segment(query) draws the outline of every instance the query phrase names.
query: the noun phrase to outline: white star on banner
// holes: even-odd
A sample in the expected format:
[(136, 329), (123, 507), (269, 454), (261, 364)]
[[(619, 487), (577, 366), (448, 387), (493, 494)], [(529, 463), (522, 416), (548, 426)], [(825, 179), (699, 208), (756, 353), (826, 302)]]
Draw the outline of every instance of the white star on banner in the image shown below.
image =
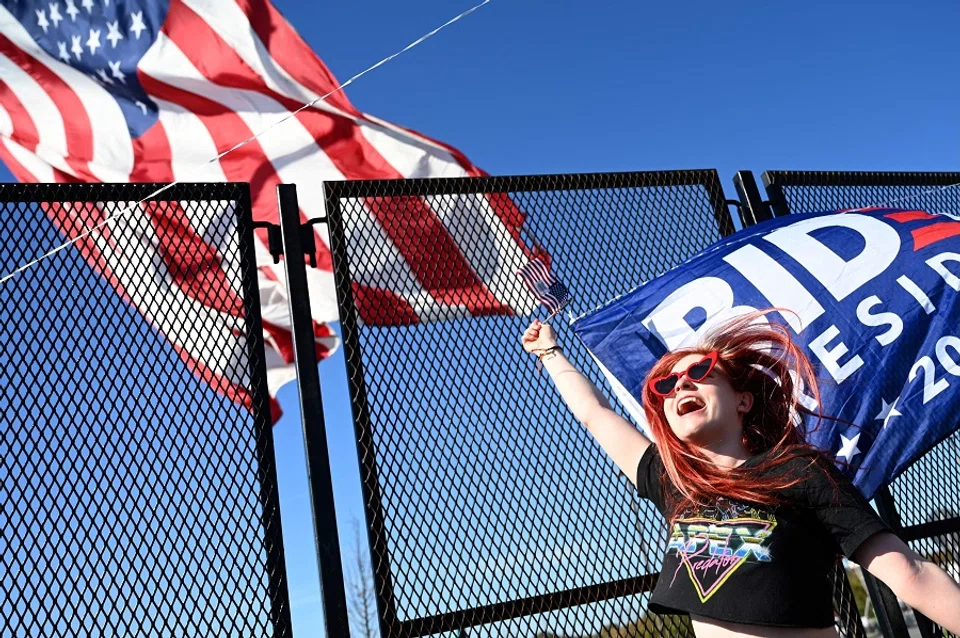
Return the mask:
[(131, 14), (132, 23), (130, 27), (130, 31), (134, 32), (138, 40), (142, 31), (146, 29), (146, 27), (143, 21), (143, 11), (139, 11)]
[(48, 5), (50, 12), (50, 19), (53, 23), (53, 27), (57, 28), (59, 23), (63, 18), (59, 11), (59, 3), (55, 2)]
[(36, 10), (37, 20), (38, 25), (43, 31), (46, 34), (48, 30), (49, 24), (43, 9)]
[(142, 111), (145, 116), (147, 112), (147, 108), (146, 104), (139, 100), (134, 103), (142, 110)]
[(108, 60), (108, 66), (110, 67), (112, 76), (117, 79), (120, 79), (121, 83), (125, 84), (125, 75), (120, 70), (120, 66), (121, 62), (119, 61), (112, 62)]
[(887, 404), (885, 400), (881, 397), (882, 405), (881, 410), (874, 420), (883, 420), (883, 427), (885, 428), (891, 418), (903, 415), (895, 407), (900, 397), (897, 397), (892, 403)]
[(848, 463), (855, 456), (861, 452), (857, 446), (860, 435), (860, 433), (855, 434), (851, 439), (841, 435), (842, 445), (836, 456), (838, 457), (836, 458), (845, 457)]
[(75, 4), (74, 0), (66, 0), (66, 11), (71, 18), (74, 23), (76, 21), (76, 17), (79, 12)]
[(117, 44), (119, 40), (123, 39), (123, 35), (119, 32), (119, 20), (107, 23), (108, 31), (107, 39), (110, 41), (113, 48), (116, 48)]
[(101, 68), (96, 72), (99, 77), (104, 84), (108, 84), (112, 85), (113, 81), (107, 76), (105, 69)]
[(90, 29), (89, 32), (89, 37), (86, 43), (89, 48), (92, 55), (95, 54), (96, 49), (102, 46), (100, 40), (100, 30)]
[(78, 61), (81, 60), (82, 53), (81, 36), (79, 35), (75, 35), (71, 36), (72, 46), (71, 50), (75, 55)]
[(70, 57), (67, 49), (67, 45), (65, 41), (58, 41), (58, 57), (66, 63), (70, 63)]
[(92, 0), (82, 0), (81, 5), (87, 10), (88, 14), (92, 14), (92, 9), (94, 5)]

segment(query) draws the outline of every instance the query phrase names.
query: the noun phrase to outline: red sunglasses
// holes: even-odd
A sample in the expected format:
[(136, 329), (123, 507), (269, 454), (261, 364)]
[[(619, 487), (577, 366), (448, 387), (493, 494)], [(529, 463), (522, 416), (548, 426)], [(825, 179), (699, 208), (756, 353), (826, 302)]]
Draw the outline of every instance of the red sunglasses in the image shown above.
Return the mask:
[(673, 372), (667, 375), (653, 378), (649, 380), (649, 388), (653, 393), (662, 397), (666, 397), (673, 393), (682, 376), (686, 376), (693, 381), (699, 382), (706, 378), (711, 372), (715, 366), (718, 360), (718, 351), (712, 351), (699, 361), (692, 363), (686, 370), (679, 372)]

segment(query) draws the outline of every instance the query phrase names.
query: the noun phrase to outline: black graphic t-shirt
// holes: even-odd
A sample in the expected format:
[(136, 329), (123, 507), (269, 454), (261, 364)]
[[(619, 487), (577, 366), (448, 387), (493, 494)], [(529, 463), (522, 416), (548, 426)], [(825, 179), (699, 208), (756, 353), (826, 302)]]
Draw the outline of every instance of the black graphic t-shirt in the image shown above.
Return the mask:
[[(708, 507), (683, 512), (671, 527), (663, 566), (649, 605), (652, 612), (663, 614), (687, 613), (723, 621), (785, 627), (826, 627), (834, 625), (833, 594), (829, 576), (840, 553), (851, 559), (858, 547), (871, 535), (888, 529), (856, 488), (829, 461), (807, 469), (808, 459), (795, 459), (776, 471), (803, 472), (808, 479), (782, 493), (786, 503), (770, 508), (722, 498)], [(669, 481), (656, 445), (651, 445), (644, 453), (638, 467), (637, 484), (640, 495), (651, 500), (661, 513), (665, 513), (663, 485)], [(824, 472), (830, 472), (837, 485), (832, 484)], [(743, 465), (756, 464), (757, 456)]]

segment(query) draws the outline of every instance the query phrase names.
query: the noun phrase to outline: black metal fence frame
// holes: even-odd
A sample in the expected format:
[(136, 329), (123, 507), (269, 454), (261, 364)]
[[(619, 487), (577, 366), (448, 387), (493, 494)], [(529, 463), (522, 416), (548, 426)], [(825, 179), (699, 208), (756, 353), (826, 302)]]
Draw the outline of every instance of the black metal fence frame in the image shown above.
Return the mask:
[[(750, 211), (751, 221), (755, 223), (776, 217), (783, 217), (795, 212), (816, 212), (792, 210), (788, 196), (783, 187), (926, 187), (925, 193), (931, 194), (948, 187), (960, 186), (960, 172), (873, 172), (851, 171), (765, 171), (761, 177), (768, 200), (763, 201), (751, 171), (739, 171), (735, 177), (735, 186), (746, 210)], [(905, 542), (936, 537), (960, 532), (960, 517), (904, 526), (889, 487), (883, 487), (874, 498), (878, 512), (884, 520)], [(886, 585), (865, 571), (864, 577), (876, 610), (879, 624), (886, 637), (893, 638), (906, 638), (909, 634), (896, 597)], [(914, 612), (922, 638), (930, 638), (941, 635), (941, 630), (922, 614)], [(872, 202), (873, 206), (911, 207), (911, 200), (918, 196), (909, 196), (884, 202)]]
[[(509, 193), (549, 190), (544, 184), (575, 178), (575, 186), (564, 185), (564, 190), (595, 189), (623, 185), (624, 177), (634, 176), (638, 179), (655, 174), (670, 186), (697, 185), (707, 187), (718, 226), (733, 232), (729, 206), (735, 206), (744, 227), (757, 221), (754, 211), (743, 202), (724, 198), (720, 178), (715, 170), (663, 171), (641, 173), (538, 176), (536, 185), (531, 184), (528, 177), (504, 177), (326, 182), (326, 217), (337, 287), (344, 351), (358, 446), (358, 458), (376, 485), (376, 462), (362, 453), (363, 448), (372, 449), (370, 414), (365, 391), (362, 353), (358, 335), (357, 309), (349, 289), (350, 273), (340, 203), (341, 198), (386, 197), (408, 195), (412, 192), (423, 192), (428, 186), (430, 195), (455, 195), (481, 192)], [(373, 567), (381, 635), (421, 636), (446, 630), (457, 631), (478, 624), (487, 623), (606, 600), (613, 597), (652, 591), (658, 574), (647, 574), (626, 580), (563, 591), (400, 622), (393, 604), (393, 587), (389, 560), (374, 561)], [(369, 545), (371, 556), (389, 556), (379, 494), (362, 482)], [(836, 585), (846, 611), (840, 621), (848, 635), (861, 637), (863, 630), (850, 587), (844, 575)], [(346, 616), (333, 620), (337, 627), (347, 627)], [(300, 268), (301, 259), (288, 260), (288, 267)], [(307, 291), (290, 290), (291, 297)], [(843, 575), (843, 569), (838, 566), (837, 575)]]
[(250, 370), (253, 424), (256, 438), (258, 499), (261, 508), (259, 518), (262, 526), (270, 607), (269, 614), (275, 638), (293, 636), (281, 521), (279, 494), (267, 377), (258, 275), (254, 244), (254, 226), (249, 183), (179, 183), (172, 185), (153, 183), (92, 184), (84, 183), (57, 184), (27, 183), (2, 183), (0, 187), (0, 202), (29, 204), (54, 202), (109, 203), (205, 201), (231, 201), (235, 202), (237, 240), (239, 248), (243, 305), (246, 318), (244, 324)]
[[(282, 186), (278, 191), (280, 212), (287, 213), (282, 230), (274, 226), (270, 230), (273, 253), (309, 251), (300, 241), (312, 237), (312, 223), (328, 223), (335, 276), (340, 283), (351, 281), (340, 199), (372, 196), (402, 196), (429, 189), (431, 196), (546, 191), (544, 184), (564, 182), (563, 191), (623, 187), (625, 177), (647, 178), (654, 173), (670, 186), (705, 186), (719, 227), (732, 229), (729, 206), (736, 206), (743, 227), (793, 213), (783, 186), (928, 186), (933, 189), (960, 184), (960, 173), (882, 172), (801, 172), (771, 171), (763, 173), (764, 199), (750, 171), (739, 171), (733, 181), (739, 200), (726, 200), (715, 170), (540, 176), (534, 185), (527, 176), (439, 179), (326, 182), (326, 217), (299, 224), (294, 186)], [(254, 395), (261, 398), (253, 407), (257, 439), (259, 496), (269, 580), (270, 616), (277, 636), (292, 635), (283, 547), (275, 460), (266, 379), (264, 348), (253, 241), (254, 224), (252, 220), (249, 187), (245, 184), (178, 184), (164, 190), (162, 201), (190, 200), (200, 193), (207, 200), (236, 200), (246, 327)], [(349, 636), (345, 596), (316, 362), (305, 331), (295, 342), (314, 521), (328, 635)], [(381, 634), (419, 636), (446, 630), (453, 631), (481, 623), (490, 623), (653, 590), (657, 575), (651, 574), (400, 622), (394, 605), (389, 559), (373, 562)], [(373, 448), (356, 308), (349, 285), (338, 285), (338, 302), (359, 459), (377, 485), (375, 460), (360, 456), (361, 447)], [(47, 202), (52, 191), (60, 201), (130, 202), (148, 196), (163, 184), (57, 184), (0, 184), (0, 202)], [(960, 518), (903, 526), (890, 490), (885, 488), (875, 497), (879, 513), (906, 542), (960, 532)], [(864, 573), (883, 633), (889, 638), (908, 636), (905, 622), (894, 595), (883, 584)], [(294, 327), (310, 324), (304, 261), (287, 257), (286, 266)], [(362, 482), (369, 545), (373, 556), (389, 556), (379, 494)], [(863, 635), (856, 608), (848, 618), (840, 619), (852, 635)], [(918, 613), (918, 628), (924, 638), (939, 635), (935, 626)], [(840, 584), (844, 596), (850, 596), (849, 584)]]
[[(566, 608), (575, 600), (581, 604), (601, 601), (614, 596), (624, 596), (623, 587), (631, 593), (651, 592), (656, 582), (656, 574), (648, 574), (623, 581), (573, 589), (429, 617), (400, 622), (393, 605), (393, 587), (389, 560), (373, 565), (382, 635), (424, 636), (429, 625), (430, 632), (460, 630), (477, 624), (482, 614), (488, 614), (484, 622), (490, 622), (490, 616), (502, 620)], [(360, 198), (374, 195), (386, 197), (406, 195), (427, 190), (433, 195), (464, 195), (479, 192), (513, 193), (548, 190), (541, 185), (568, 179), (572, 176), (537, 176), (538, 186), (534, 187), (526, 176), (507, 176), (470, 178), (326, 182), (326, 210), (335, 275), (342, 283), (350, 280), (348, 252), (343, 237), (344, 230), (340, 202), (341, 198)], [(352, 397), (356, 397), (354, 417), (358, 435), (358, 458), (363, 446), (372, 449), (371, 424), (365, 389), (361, 347), (358, 334), (357, 311), (351, 294), (338, 298), (344, 351)], [(364, 482), (364, 498), (372, 556), (389, 556), (379, 494), (369, 489)], [(671, 171), (657, 173), (674, 186), (705, 186), (711, 195), (723, 192), (716, 171)], [(577, 182), (573, 188), (566, 186), (565, 190), (603, 189), (628, 184), (631, 176), (639, 180), (645, 173), (617, 174), (598, 173), (573, 176)], [(729, 212), (726, 200), (712, 195), (714, 215), (721, 228), (728, 225)], [(377, 468), (373, 458), (362, 461), (375, 483)]]

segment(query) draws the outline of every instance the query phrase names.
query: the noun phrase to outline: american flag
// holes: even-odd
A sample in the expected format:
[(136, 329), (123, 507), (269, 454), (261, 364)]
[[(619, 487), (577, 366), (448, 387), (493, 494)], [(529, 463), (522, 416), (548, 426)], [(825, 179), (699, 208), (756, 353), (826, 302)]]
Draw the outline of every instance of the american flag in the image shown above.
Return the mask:
[[(479, 176), (485, 174), (454, 148), (357, 110), (339, 90), (272, 130), (215, 161), (210, 160), (339, 86), (337, 80), (268, 0), (1, 0), (0, 5), (0, 157), (21, 182), (250, 182), (254, 220), (277, 222), (275, 186), (281, 183), (297, 184), (302, 219), (323, 216), (322, 180)], [(510, 282), (517, 267), (530, 257), (518, 233), (525, 216), (505, 197), (464, 196), (460, 205), (435, 209), (429, 200), (406, 197), (382, 207), (369, 201), (363, 229), (376, 252), (378, 267), (355, 275), (353, 287), (361, 318), (368, 323), (405, 324), (464, 316), (526, 314), (534, 307)], [(181, 207), (143, 208), (138, 220), (116, 222), (110, 232), (156, 233), (137, 243), (157, 251), (157, 258), (137, 256), (138, 268), (125, 267), (131, 258), (116, 247), (121, 243), (90, 238), (78, 244), (85, 257), (123, 294), (125, 277), (151, 277), (160, 284), (156, 294), (189, 299), (216, 335), (230, 334), (231, 320), (243, 310), (237, 300), (216, 300), (169, 274), (178, 265), (165, 263), (172, 253), (160, 254), (171, 241), (195, 243), (205, 266), (228, 279), (240, 298), (240, 282), (223, 273), (231, 272), (206, 219), (186, 203)], [(257, 247), (271, 395), (293, 376), (291, 339), (282, 264), (273, 265), (261, 233)], [(329, 356), (339, 341), (327, 324), (338, 317), (326, 228), (317, 224), (317, 269), (308, 269), (318, 357)], [(223, 392), (243, 402), (245, 379), (224, 371), (210, 371), (203, 344), (176, 333), (179, 322), (165, 316), (162, 302), (150, 307), (128, 298), (177, 347), (185, 361)], [(105, 212), (77, 206), (77, 219), (59, 229), (72, 238)], [(429, 233), (437, 253), (423, 258), (423, 233)]]
[(553, 316), (557, 313), (571, 301), (571, 296), (567, 287), (554, 276), (541, 258), (535, 257), (516, 272), (524, 282), (530, 291)]

